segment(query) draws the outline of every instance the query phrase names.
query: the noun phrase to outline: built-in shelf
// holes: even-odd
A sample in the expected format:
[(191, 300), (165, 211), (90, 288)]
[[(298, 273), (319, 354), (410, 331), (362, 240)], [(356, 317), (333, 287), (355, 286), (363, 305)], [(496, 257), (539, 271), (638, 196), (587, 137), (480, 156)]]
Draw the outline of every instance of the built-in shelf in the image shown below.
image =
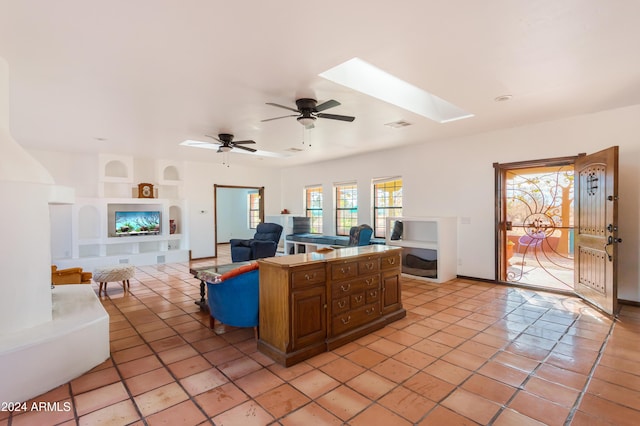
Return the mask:
[[(456, 278), (457, 274), (457, 219), (453, 217), (398, 217), (394, 218), (387, 218), (387, 228), (386, 245), (404, 247), (402, 257), (403, 271), (405, 275), (430, 281), (440, 283)], [(394, 229), (401, 232), (393, 232)]]

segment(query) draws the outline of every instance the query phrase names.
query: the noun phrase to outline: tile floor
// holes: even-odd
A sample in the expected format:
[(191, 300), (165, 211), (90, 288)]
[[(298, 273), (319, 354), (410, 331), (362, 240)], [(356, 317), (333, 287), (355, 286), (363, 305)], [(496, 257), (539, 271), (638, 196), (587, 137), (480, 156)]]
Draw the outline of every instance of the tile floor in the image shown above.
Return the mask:
[[(403, 303), (408, 312), (407, 317), (361, 339), (286, 369), (257, 351), (252, 329), (228, 329), (218, 336), (208, 328), (208, 316), (199, 311), (193, 300), (199, 297), (199, 282), (189, 274), (187, 263), (140, 267), (127, 295), (115, 284), (110, 284), (108, 296), (101, 299), (110, 316), (111, 358), (82, 376), (33, 400), (65, 404), (72, 410), (16, 412), (0, 412), (0, 425), (162, 425), (334, 425), (541, 425), (640, 425), (640, 307), (623, 306), (619, 321), (613, 322), (575, 298), (459, 279), (439, 285), (408, 279), (403, 279)], [(229, 263), (228, 254), (199, 265)]]

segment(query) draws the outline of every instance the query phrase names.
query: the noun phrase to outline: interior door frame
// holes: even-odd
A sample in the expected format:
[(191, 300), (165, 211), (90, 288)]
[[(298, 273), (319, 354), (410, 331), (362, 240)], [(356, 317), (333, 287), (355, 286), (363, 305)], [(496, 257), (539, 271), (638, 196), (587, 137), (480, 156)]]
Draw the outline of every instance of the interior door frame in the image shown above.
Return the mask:
[(261, 223), (264, 223), (264, 186), (257, 187), (255, 186), (244, 186), (230, 185), (214, 184), (214, 236), (214, 243), (216, 248), (215, 253), (217, 254), (213, 257), (217, 257), (218, 232), (217, 221), (217, 205), (218, 189), (236, 189), (253, 190), (257, 190), (260, 196), (259, 207), (259, 214)]

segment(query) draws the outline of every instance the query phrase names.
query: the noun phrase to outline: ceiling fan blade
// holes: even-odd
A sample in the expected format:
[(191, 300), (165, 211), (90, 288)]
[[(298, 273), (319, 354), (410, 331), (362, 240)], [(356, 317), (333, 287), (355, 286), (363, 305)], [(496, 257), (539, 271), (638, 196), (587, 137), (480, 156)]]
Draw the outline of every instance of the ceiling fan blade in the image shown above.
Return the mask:
[(243, 146), (235, 146), (232, 148), (236, 148), (244, 150), (251, 152), (255, 152), (257, 150), (255, 149)]
[(261, 120), (261, 122), (273, 121), (274, 120), (290, 117), (296, 117), (299, 115), (295, 114), (297, 115), (289, 115), (283, 116), (267, 119)]
[(315, 110), (319, 112), (321, 111), (341, 105), (339, 101), (333, 100), (329, 100), (321, 104), (316, 106)]
[(319, 113), (321, 114), (317, 114), (317, 117), (322, 118), (337, 120), (346, 121), (351, 122), (355, 120), (355, 117), (351, 116), (340, 115)]
[(210, 135), (206, 135), (204, 136), (217, 140), (215, 141), (219, 141), (215, 143), (223, 143), (223, 141), (221, 141), (218, 137)]
[(285, 109), (295, 112), (300, 112), (299, 110), (286, 106), (274, 103), (272, 103), (268, 102), (267, 105), (269, 105)]
[(256, 142), (252, 140), (245, 140), (241, 141), (235, 141), (231, 142), (232, 145), (245, 144), (255, 144)]

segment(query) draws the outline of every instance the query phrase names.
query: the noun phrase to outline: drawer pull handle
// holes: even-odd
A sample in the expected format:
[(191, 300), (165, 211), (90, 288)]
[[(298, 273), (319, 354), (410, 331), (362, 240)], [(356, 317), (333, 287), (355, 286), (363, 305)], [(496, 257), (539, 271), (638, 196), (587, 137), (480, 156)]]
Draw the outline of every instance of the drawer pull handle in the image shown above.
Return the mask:
[(355, 296), (356, 302), (361, 302), (363, 300), (363, 296), (361, 295), (357, 295), (359, 296)]
[(388, 263), (392, 265), (395, 264), (395, 260), (397, 259), (394, 258), (388, 258)]
[(344, 274), (348, 274), (346, 273), (350, 272), (351, 267), (349, 266), (345, 268), (343, 268), (345, 267), (341, 268), (341, 273)]
[(346, 292), (350, 290), (351, 285), (350, 283), (345, 286), (346, 285), (341, 285), (341, 288), (343, 292)]
[(367, 286), (370, 286), (375, 283), (375, 280), (372, 278), (367, 278), (365, 281)]
[(315, 278), (316, 274), (315, 272), (311, 274), (305, 274), (305, 278), (306, 280), (310, 280), (314, 278)]
[(344, 301), (338, 301), (338, 307), (340, 308), (344, 308), (346, 305), (346, 300), (342, 300)]
[(369, 270), (372, 270), (374, 266), (372, 262), (366, 264), (366, 268)]
[(346, 325), (347, 324), (350, 322), (351, 318), (350, 314), (346, 319), (344, 318), (341, 319), (342, 323)]
[(375, 312), (375, 308), (373, 307), (364, 311), (367, 313), (365, 314), (369, 315), (373, 314)]
[(370, 296), (374, 298), (377, 297), (377, 290), (370, 292)]

